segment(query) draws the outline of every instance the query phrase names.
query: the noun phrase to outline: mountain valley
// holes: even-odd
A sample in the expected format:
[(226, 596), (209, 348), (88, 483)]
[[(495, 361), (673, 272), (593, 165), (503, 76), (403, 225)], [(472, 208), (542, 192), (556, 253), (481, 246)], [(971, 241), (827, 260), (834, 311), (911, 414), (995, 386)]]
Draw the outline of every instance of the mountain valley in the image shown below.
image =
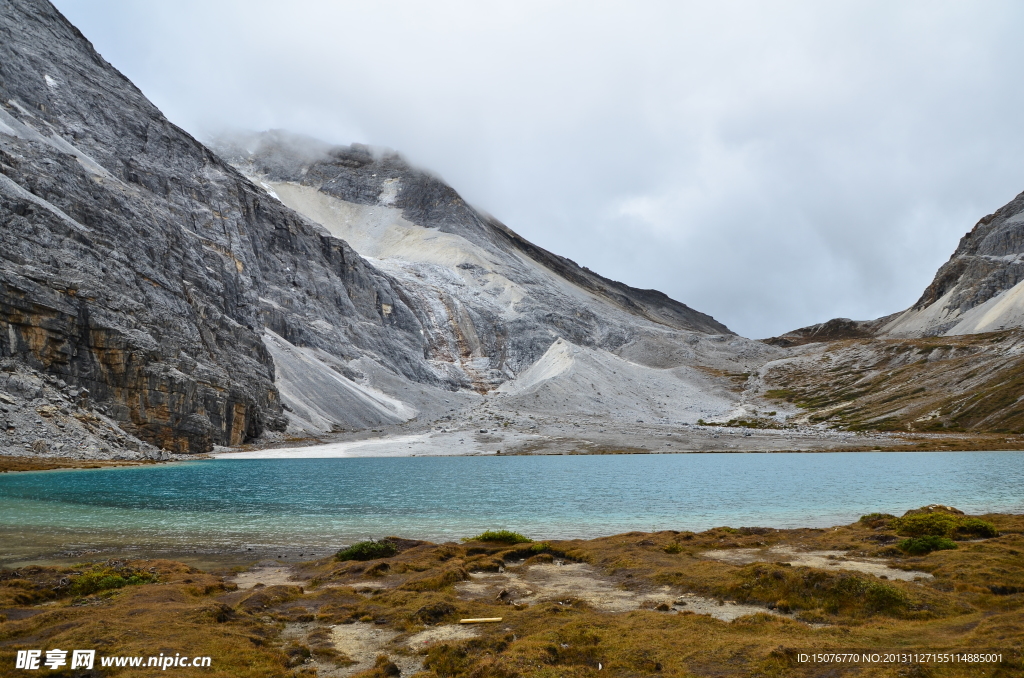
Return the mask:
[(171, 123), (47, 2), (32, 0), (0, 7), (0, 343), (1, 454), (97, 459), (162, 459), (236, 449), (295, 448), (309, 444), (419, 435), (424, 454), (879, 449), (931, 446), (1018, 446), (1024, 423), (1022, 367), (1024, 196), (978, 222), (914, 307), (874, 321), (835, 320), (761, 341), (738, 336), (717, 320), (653, 290), (635, 290), (544, 250), (469, 204), (435, 174), (413, 167), (395, 152), (358, 145), (339, 147), (280, 131), (223, 136), (205, 146)]

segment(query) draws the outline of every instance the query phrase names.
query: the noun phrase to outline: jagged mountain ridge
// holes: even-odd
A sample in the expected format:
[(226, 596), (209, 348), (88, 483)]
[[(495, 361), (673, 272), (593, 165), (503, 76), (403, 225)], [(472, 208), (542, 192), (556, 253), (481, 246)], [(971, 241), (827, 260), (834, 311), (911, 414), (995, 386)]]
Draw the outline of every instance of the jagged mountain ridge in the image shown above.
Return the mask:
[(578, 345), (615, 351), (645, 333), (687, 335), (694, 332), (733, 335), (725, 326), (656, 291), (635, 289), (606, 279), (529, 243), (495, 220), (466, 204), (459, 194), (431, 174), (411, 167), (395, 152), (375, 152), (363, 146), (333, 147), (279, 131), (216, 140), (213, 146), (273, 196), (347, 242), (396, 282), (396, 290), (425, 328), (429, 348), (428, 357), (454, 386), (489, 392), (535, 363), (559, 337)]
[(1024, 192), (995, 212), (984, 217), (962, 238), (950, 259), (938, 271), (933, 281), (914, 305), (880, 329), (880, 333), (891, 336), (953, 336), (994, 331), (1024, 326), (1024, 238)]
[(486, 250), (523, 255), (610, 304), (628, 312), (674, 329), (719, 334), (734, 334), (727, 327), (708, 315), (694, 310), (656, 290), (641, 290), (603, 277), (569, 259), (554, 254), (524, 239), (493, 217), (476, 209), (464, 201), (455, 190), (433, 174), (413, 167), (396, 152), (369, 148), (358, 144), (346, 147), (336, 147), (280, 131), (272, 131), (252, 136), (223, 137), (213, 143), (214, 149), (246, 171), (247, 175), (264, 177), (272, 182), (292, 182), (307, 186), (344, 201), (364, 205), (385, 205), (399, 209), (406, 220), (417, 225), (462, 237)]
[[(89, 391), (128, 432), (175, 452), (202, 452), (217, 444), (236, 444), (287, 424), (278, 384), (283, 369), (301, 377), (290, 383), (317, 392), (320, 401), (301, 403), (321, 428), (397, 423), (426, 409), (464, 403), (465, 393), (497, 386), (539, 359), (560, 335), (578, 344), (633, 351), (646, 340), (672, 343), (674, 335), (732, 334), (713, 319), (656, 293), (613, 283), (533, 246), (465, 204), (449, 186), (404, 166), (405, 191), (396, 191), (400, 214), (424, 223), (433, 232), (468, 242), (485, 254), (530, 270), (515, 284), (527, 287), (543, 279), (560, 303), (549, 307), (521, 298), (482, 304), (455, 303), (454, 312), (439, 320), (419, 288), (405, 285), (409, 271), (391, 262), (378, 268), (343, 241), (272, 197), (164, 117), (139, 90), (98, 55), (86, 39), (46, 1), (20, 0), (0, 5), (0, 339), (0, 354)], [(364, 208), (378, 204), (384, 186), (352, 180), (343, 193)]]

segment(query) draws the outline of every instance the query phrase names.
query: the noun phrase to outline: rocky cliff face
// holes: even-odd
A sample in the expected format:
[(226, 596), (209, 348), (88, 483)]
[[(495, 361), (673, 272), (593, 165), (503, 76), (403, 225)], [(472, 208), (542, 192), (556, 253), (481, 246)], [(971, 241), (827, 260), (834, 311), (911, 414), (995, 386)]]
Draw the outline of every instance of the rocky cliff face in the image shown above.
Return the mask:
[(994, 213), (982, 218), (971, 231), (965, 234), (949, 261), (940, 268), (933, 281), (914, 305), (881, 328), (881, 334), (910, 337), (971, 334), (1024, 327), (1024, 246), (1024, 193)]
[(385, 356), (396, 372), (421, 381), (437, 380), (423, 360), (424, 345), (418, 321), (384, 277), (343, 243), (269, 197), (183, 131), (170, 123), (133, 85), (95, 53), (90, 44), (49, 3), (27, 0), (0, 4), (0, 352), (87, 389), (133, 434), (177, 452), (205, 451), (213, 444), (237, 444), (285, 424), (274, 380), (274, 363), (263, 341), (265, 327), (294, 342), (330, 346), (336, 354), (353, 356), (375, 352)]
[[(133, 85), (100, 57), (84, 37), (44, 0), (18, 0), (0, 4), (0, 355), (88, 392), (127, 433), (176, 452), (200, 452), (257, 438), (266, 429), (283, 429), (289, 418), (319, 430), (400, 422), (494, 388), (529, 367), (559, 338), (605, 350), (636, 349), (644, 336), (731, 334), (722, 324), (658, 293), (617, 284), (528, 243), (493, 219), (473, 209), (442, 181), (410, 167), (393, 154), (375, 155), (364, 148), (296, 150), (268, 143), (234, 157), (251, 174), (267, 180), (261, 188), (166, 119)], [(358, 240), (364, 259), (343, 240), (348, 235)]]
[(275, 131), (256, 135), (219, 139), (212, 147), (250, 175), (276, 183), (287, 182), (313, 188), (327, 196), (355, 205), (388, 207), (398, 211), (404, 220), (419, 227), (457, 236), (487, 252), (504, 264), (508, 264), (511, 257), (527, 259), (549, 270), (560, 278), (593, 294), (602, 302), (631, 314), (674, 329), (719, 334), (733, 334), (728, 328), (710, 316), (696, 311), (656, 290), (640, 290), (603, 277), (567, 259), (547, 251), (522, 238), (493, 217), (469, 206), (454, 189), (429, 172), (413, 168), (397, 153), (361, 146), (335, 147), (310, 139)]

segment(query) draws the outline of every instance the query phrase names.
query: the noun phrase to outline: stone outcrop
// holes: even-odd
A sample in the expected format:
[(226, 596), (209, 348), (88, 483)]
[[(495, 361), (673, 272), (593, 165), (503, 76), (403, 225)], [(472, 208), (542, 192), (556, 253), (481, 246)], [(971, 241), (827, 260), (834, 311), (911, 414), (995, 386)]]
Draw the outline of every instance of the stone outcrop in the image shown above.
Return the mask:
[(846, 318), (838, 318), (788, 332), (780, 336), (764, 339), (765, 343), (781, 347), (797, 346), (812, 343), (852, 339), (863, 339), (875, 336), (880, 328), (895, 318), (898, 313), (877, 320), (869, 321), (857, 321)]

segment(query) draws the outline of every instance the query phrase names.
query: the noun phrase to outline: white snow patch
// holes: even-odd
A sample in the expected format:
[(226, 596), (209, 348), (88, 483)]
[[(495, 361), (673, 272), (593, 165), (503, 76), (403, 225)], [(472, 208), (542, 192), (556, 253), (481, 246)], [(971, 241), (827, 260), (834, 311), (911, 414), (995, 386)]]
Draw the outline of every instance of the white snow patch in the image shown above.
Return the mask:
[(49, 88), (56, 88), (58, 85), (58, 81), (49, 75), (44, 73), (44, 80)]

